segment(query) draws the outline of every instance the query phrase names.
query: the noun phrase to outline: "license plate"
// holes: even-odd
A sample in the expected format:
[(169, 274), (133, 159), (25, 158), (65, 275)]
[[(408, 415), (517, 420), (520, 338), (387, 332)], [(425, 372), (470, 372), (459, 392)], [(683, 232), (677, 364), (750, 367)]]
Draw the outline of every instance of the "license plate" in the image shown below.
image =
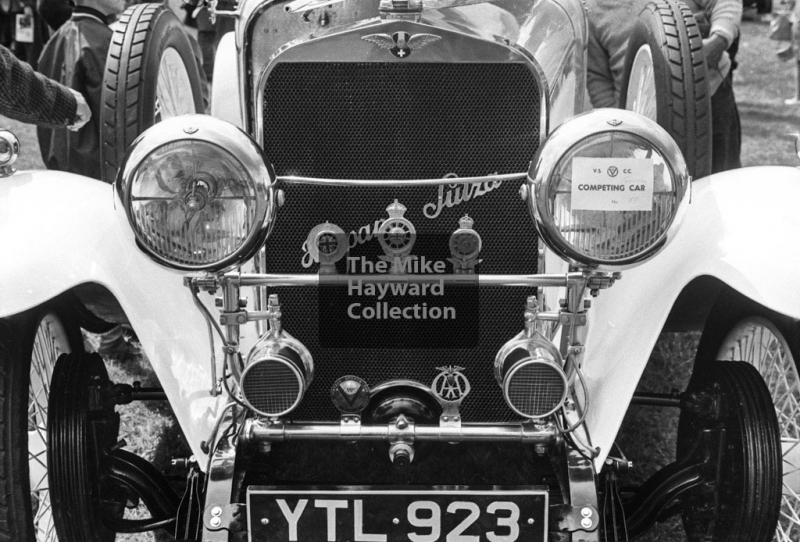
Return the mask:
[(516, 487), (512, 489), (435, 489), (404, 486), (393, 488), (341, 488), (327, 489), (313, 488), (251, 487), (247, 494), (249, 541), (256, 542), (328, 541), (333, 542), (516, 542), (545, 542), (547, 537), (548, 493), (540, 487)]

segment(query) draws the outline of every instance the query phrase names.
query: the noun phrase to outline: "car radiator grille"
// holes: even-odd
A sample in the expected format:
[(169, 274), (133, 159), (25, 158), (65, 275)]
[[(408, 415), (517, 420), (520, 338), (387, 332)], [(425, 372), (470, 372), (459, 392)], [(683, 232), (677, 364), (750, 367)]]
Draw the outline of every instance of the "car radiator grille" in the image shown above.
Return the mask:
[[(292, 175), (339, 179), (411, 179), (525, 172), (540, 143), (541, 116), (541, 91), (529, 67), (520, 63), (345, 63), (279, 63), (270, 71), (264, 92), (264, 147), (279, 176)], [(443, 239), (443, 258), (448, 256), (446, 237), (458, 227), (458, 219), (468, 213), (483, 241), (481, 274), (531, 274), (537, 271), (537, 239), (531, 218), (518, 194), (521, 181), (508, 181), (486, 193), (443, 209), (433, 220), (424, 214), (434, 215), (439, 191), (447, 201), (448, 191), (463, 190), (463, 185), (414, 187), (346, 187), (282, 184), (286, 199), (267, 245), (267, 271), (274, 273), (315, 273), (318, 266), (304, 267), (302, 247), (311, 228), (327, 220), (340, 226), (345, 232), (362, 231), (387, 218), (386, 207), (396, 199), (408, 208), (404, 216), (414, 224), (418, 235), (439, 234)], [(315, 361), (315, 377), (301, 405), (288, 417), (298, 421), (338, 420), (339, 414), (330, 401), (330, 389), (336, 378), (352, 374), (364, 378), (371, 387), (391, 379), (413, 379), (429, 386), (443, 365), (461, 366), (473, 389), (460, 408), (465, 422), (499, 422), (519, 419), (506, 405), (493, 374), (493, 360), (499, 348), (523, 328), (524, 299), (536, 289), (498, 287), (480, 288), (479, 345), (468, 349), (396, 349), (322, 348), (319, 343), (318, 328), (327, 324), (319, 314), (317, 288), (271, 288), (281, 301), (285, 329), (308, 347)]]

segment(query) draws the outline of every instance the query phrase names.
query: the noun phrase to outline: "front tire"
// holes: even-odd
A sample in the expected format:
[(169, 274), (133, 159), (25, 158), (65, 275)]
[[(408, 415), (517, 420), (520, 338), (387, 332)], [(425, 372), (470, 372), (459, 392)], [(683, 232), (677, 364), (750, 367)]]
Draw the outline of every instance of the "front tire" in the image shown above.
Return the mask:
[(800, 323), (757, 306), (748, 306), (741, 302), (722, 302), (712, 311), (698, 347), (697, 365), (712, 359), (743, 361), (753, 366), (763, 378), (772, 398), (772, 405), (777, 415), (782, 463), (782, 488), (768, 515), (777, 518), (777, 529), (760, 540), (795, 541), (800, 540), (800, 372), (796, 363), (800, 358)]
[(674, 0), (659, 0), (647, 3), (640, 13), (634, 25), (628, 45), (623, 82), (620, 95), (620, 107), (638, 112), (655, 121), (670, 133), (682, 151), (690, 173), (695, 179), (711, 174), (711, 153), (712, 141), (710, 96), (705, 61), (702, 50), (702, 39), (697, 23), (688, 7)]
[(176, 116), (204, 112), (202, 84), (197, 62), (189, 39), (175, 14), (161, 4), (148, 3), (132, 6), (123, 13), (113, 36), (107, 59), (102, 98), (101, 124), (103, 180), (110, 183), (114, 181), (119, 166), (129, 145), (145, 130), (160, 121)]
[(687, 390), (691, 397), (697, 394), (715, 399), (717, 407), (708, 412), (686, 409), (681, 412), (678, 435), (678, 458), (687, 457), (691, 453), (702, 432), (710, 430), (718, 433), (721, 443), (717, 460), (716, 483), (702, 486), (691, 490), (682, 499), (682, 514), (685, 531), (690, 542), (712, 541), (729, 542), (769, 542), (775, 530), (781, 495), (781, 447), (778, 423), (773, 409), (770, 391), (754, 366), (742, 361), (715, 361), (697, 365)]
[(49, 403), (49, 388), (56, 359), (62, 354), (83, 351), (81, 332), (69, 309), (59, 302), (53, 302), (18, 315), (0, 320), (0, 387), (2, 411), (0, 418), (0, 437), (3, 441), (0, 454), (0, 542), (52, 542), (57, 541), (47, 476), (47, 414)]

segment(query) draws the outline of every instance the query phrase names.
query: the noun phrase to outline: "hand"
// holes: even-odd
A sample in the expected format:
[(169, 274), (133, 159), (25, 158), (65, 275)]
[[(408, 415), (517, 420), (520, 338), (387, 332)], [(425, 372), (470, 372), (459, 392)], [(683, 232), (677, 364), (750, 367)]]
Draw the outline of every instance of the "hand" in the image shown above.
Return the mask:
[(72, 131), (76, 131), (83, 127), (91, 118), (92, 114), (88, 104), (82, 94), (73, 89), (69, 89), (75, 97), (77, 102), (77, 108), (76, 112), (77, 120), (73, 125), (69, 125), (68, 128)]
[(24, 15), (27, 17), (32, 17), (34, 14), (33, 10), (31, 6), (25, 6), (24, 9)]
[(727, 41), (718, 34), (712, 34), (710, 37), (703, 40), (703, 50), (708, 68), (712, 69), (717, 67), (722, 57), (722, 54), (728, 49)]

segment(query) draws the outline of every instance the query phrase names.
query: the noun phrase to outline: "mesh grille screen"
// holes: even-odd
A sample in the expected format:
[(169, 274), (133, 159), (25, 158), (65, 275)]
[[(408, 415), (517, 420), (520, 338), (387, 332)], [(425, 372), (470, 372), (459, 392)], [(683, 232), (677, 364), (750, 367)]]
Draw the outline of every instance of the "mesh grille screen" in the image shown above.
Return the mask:
[(556, 408), (561, 402), (565, 388), (565, 384), (562, 373), (550, 364), (532, 363), (522, 367), (514, 373), (508, 387), (509, 399), (518, 410), (531, 416), (538, 416), (549, 412)]
[[(467, 176), (526, 171), (539, 145), (539, 90), (527, 67), (519, 64), (457, 64), (367, 63), (337, 64), (279, 64), (271, 74), (265, 93), (265, 148), (279, 175), (300, 175), (333, 178), (433, 178), (453, 174)], [(286, 200), (267, 245), (267, 271), (277, 273), (317, 273), (317, 263), (310, 266), (302, 248), (310, 229), (326, 220), (366, 238), (387, 216), (385, 209), (396, 198), (408, 208), (405, 217), (415, 225), (418, 235), (436, 234), (448, 237), (465, 213), (472, 217), (483, 242), (481, 273), (536, 273), (537, 236), (531, 219), (517, 192), (522, 181), (508, 181), (497, 187), (476, 187), (466, 194), (462, 186), (426, 187), (338, 187), (283, 184)], [(337, 378), (351, 373), (365, 379), (371, 387), (391, 379), (412, 379), (429, 386), (443, 364), (463, 367), (473, 389), (460, 408), (465, 422), (499, 422), (520, 419), (506, 404), (492, 371), (494, 357), (501, 346), (522, 329), (525, 299), (535, 288), (482, 288), (480, 294), (480, 336), (477, 348), (452, 350), (321, 348), (317, 328), (325, 325), (325, 317), (319, 318), (317, 288), (274, 288), (281, 301), (285, 329), (308, 347), (315, 361), (315, 376), (300, 405), (288, 417), (298, 421), (338, 420), (339, 414), (330, 401), (330, 387)], [(449, 257), (446, 243), (441, 250)]]
[(282, 413), (292, 406), (297, 399), (301, 386), (298, 376), (287, 364), (271, 360), (259, 362), (246, 372), (242, 381), (242, 392), (249, 403), (257, 410), (264, 413), (273, 414)]
[(523, 64), (433, 63), (313, 63), (280, 63), (270, 73), (265, 92), (264, 146), (279, 175), (296, 175), (329, 178), (386, 179), (440, 178), (455, 172), (461, 177), (526, 171), (539, 142), (539, 90), (530, 69)]

